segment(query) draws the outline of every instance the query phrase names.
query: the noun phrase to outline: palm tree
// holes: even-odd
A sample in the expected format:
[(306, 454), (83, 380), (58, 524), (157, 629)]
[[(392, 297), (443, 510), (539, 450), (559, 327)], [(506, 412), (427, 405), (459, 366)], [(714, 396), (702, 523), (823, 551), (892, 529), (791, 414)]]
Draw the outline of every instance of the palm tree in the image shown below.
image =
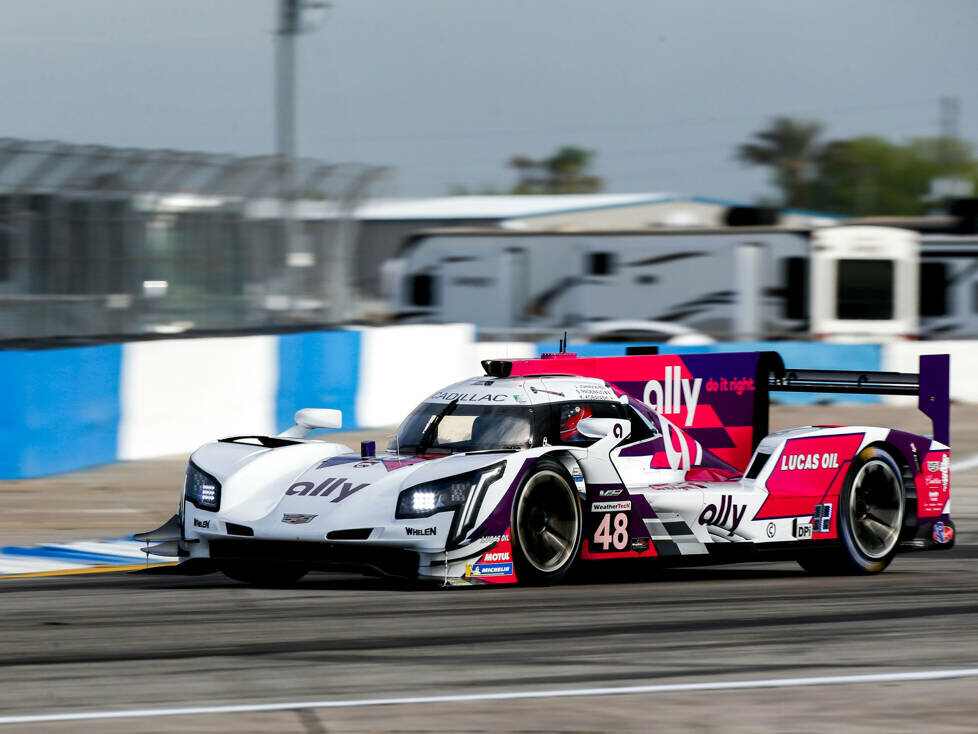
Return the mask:
[(754, 133), (752, 141), (738, 146), (736, 159), (752, 165), (771, 166), (774, 170), (774, 183), (782, 192), (784, 207), (805, 207), (809, 205), (812, 168), (820, 153), (817, 139), (824, 126), (818, 121), (783, 117), (773, 119), (767, 128)]
[(603, 180), (599, 177), (590, 175), (587, 171), (595, 155), (593, 151), (571, 146), (563, 146), (548, 158), (536, 160), (524, 155), (518, 155), (511, 158), (507, 165), (519, 171), (519, 181), (511, 192), (517, 194), (557, 194), (590, 193), (601, 191), (603, 187)]

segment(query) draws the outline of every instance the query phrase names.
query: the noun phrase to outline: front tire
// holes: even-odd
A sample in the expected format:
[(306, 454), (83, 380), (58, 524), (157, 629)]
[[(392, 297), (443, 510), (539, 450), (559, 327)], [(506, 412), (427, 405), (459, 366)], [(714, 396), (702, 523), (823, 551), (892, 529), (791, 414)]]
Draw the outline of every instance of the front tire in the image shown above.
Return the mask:
[(573, 480), (562, 464), (552, 459), (539, 460), (521, 484), (514, 500), (511, 528), (513, 556), (518, 579), (523, 583), (534, 585), (550, 585), (563, 578), (576, 560), (580, 550), (583, 530), (582, 505)]
[(906, 502), (901, 470), (890, 454), (881, 448), (870, 445), (859, 453), (852, 463), (839, 498), (837, 524), (841, 547), (822, 554), (799, 558), (799, 564), (808, 572), (821, 574), (870, 574), (882, 572), (890, 563), (895, 555), (903, 522)]

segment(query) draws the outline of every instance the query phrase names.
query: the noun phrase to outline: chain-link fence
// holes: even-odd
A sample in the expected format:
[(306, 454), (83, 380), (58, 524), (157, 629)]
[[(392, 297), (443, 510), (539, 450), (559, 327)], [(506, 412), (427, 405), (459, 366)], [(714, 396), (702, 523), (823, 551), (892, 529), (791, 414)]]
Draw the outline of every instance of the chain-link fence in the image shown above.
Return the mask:
[(0, 139), (0, 340), (111, 336), (203, 330), (231, 330), (325, 323), (356, 315), (356, 295), (350, 287), (349, 266), (356, 234), (355, 206), (386, 170), (354, 164), (330, 165), (307, 159), (299, 160), (296, 196), (282, 198), (283, 161), (278, 156), (244, 157), (160, 150), (125, 149)]

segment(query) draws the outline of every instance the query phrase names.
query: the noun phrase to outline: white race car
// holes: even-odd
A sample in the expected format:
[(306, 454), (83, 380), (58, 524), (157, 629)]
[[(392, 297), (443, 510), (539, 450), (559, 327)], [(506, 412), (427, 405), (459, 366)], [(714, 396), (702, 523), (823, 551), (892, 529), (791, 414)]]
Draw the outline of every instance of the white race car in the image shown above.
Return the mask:
[[(291, 584), (312, 569), (350, 568), (452, 584), (555, 583), (579, 560), (652, 559), (674, 563), (708, 563), (764, 558), (794, 558), (812, 572), (876, 572), (885, 568), (898, 550), (949, 548), (955, 529), (949, 517), (947, 357), (923, 358), (920, 375), (786, 370), (776, 353), (655, 355), (581, 359), (562, 353), (535, 360), (485, 362), (487, 374), (438, 390), (409, 414), (383, 453), (366, 441), (359, 450), (306, 437), (312, 429), (341, 427), (339, 411), (300, 409), (294, 427), (277, 436), (238, 436), (206, 444), (191, 455), (178, 514), (161, 528), (135, 537), (160, 543), (147, 550), (180, 557), (186, 573), (220, 571), (241, 582)], [(920, 394), (921, 408), (934, 420), (935, 438), (875, 427), (806, 427), (767, 435), (768, 390)]]

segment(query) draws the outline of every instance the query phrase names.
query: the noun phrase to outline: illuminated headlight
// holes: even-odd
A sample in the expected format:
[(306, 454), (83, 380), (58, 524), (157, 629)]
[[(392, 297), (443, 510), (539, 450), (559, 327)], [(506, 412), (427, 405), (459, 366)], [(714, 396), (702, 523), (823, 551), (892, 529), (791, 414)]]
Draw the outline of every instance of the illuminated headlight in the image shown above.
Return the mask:
[(410, 511), (418, 513), (422, 513), (433, 512), (436, 507), (436, 499), (440, 496), (435, 491), (417, 490), (410, 495)]
[(221, 496), (221, 485), (214, 477), (204, 472), (192, 463), (189, 463), (186, 471), (185, 488), (185, 496), (186, 500), (202, 510), (215, 511), (219, 509)]
[(396, 519), (423, 518), (441, 512), (453, 510), (462, 510), (461, 515), (453, 526), (457, 529), (453, 535), (466, 533), (474, 521), (476, 513), (486, 488), (494, 481), (502, 476), (505, 466), (503, 462), (479, 471), (446, 478), (418, 485), (402, 491), (399, 496), (395, 515)]

